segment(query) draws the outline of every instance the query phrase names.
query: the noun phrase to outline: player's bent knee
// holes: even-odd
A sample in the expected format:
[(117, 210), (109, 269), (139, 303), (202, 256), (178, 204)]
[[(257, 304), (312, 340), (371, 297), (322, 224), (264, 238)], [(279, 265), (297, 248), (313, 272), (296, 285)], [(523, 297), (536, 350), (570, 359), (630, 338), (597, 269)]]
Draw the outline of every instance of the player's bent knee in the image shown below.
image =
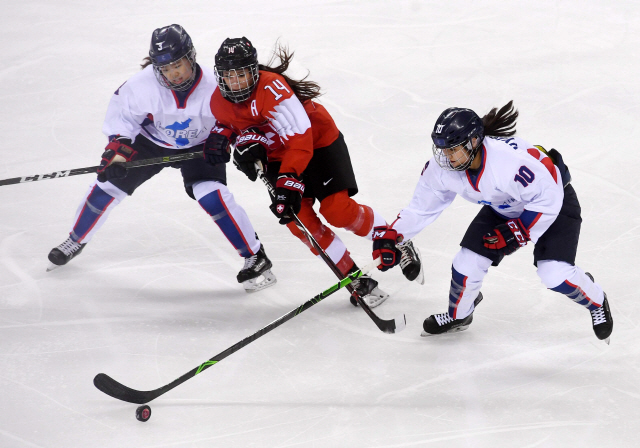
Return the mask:
[(543, 284), (549, 289), (555, 288), (566, 280), (574, 277), (576, 273), (576, 267), (566, 262), (553, 260), (543, 260), (537, 262), (537, 274), (540, 278)]
[(127, 197), (127, 193), (114, 185), (109, 181), (105, 182), (101, 182), (96, 180), (90, 189), (92, 189), (93, 185), (97, 185), (100, 190), (112, 197), (118, 201), (121, 201)]
[(326, 218), (328, 223), (336, 227), (343, 228), (349, 226), (356, 216), (357, 215), (359, 206), (354, 200), (349, 197), (347, 191), (340, 191), (342, 192), (335, 193), (322, 200), (319, 209), (320, 214)]
[(491, 260), (468, 249), (463, 247), (455, 256), (452, 264), (455, 270), (471, 278), (483, 278), (486, 274), (492, 262)]
[(209, 194), (218, 191), (224, 196), (230, 195), (232, 197), (231, 193), (225, 185), (217, 181), (207, 180), (207, 181), (196, 182), (192, 186), (194, 196), (197, 201), (200, 201), (204, 197)]

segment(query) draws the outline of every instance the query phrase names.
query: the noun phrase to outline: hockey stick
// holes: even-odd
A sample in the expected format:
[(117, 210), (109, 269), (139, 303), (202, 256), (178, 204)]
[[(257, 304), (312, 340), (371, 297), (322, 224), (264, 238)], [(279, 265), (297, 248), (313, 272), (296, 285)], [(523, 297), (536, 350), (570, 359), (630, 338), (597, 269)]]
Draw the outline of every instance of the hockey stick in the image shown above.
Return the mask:
[[(382, 319), (375, 314), (368, 305), (357, 292), (353, 286), (349, 284), (347, 288), (351, 294), (355, 293), (356, 301), (382, 332), (390, 334), (402, 331), (406, 326), (406, 316), (403, 314), (396, 318), (389, 320)], [(340, 279), (343, 279), (343, 274), (319, 244), (294, 212), (290, 209), (290, 213), (296, 223), (296, 226), (303, 232), (310, 243), (316, 250), (335, 275)], [(271, 196), (275, 198), (275, 192), (274, 188), (266, 177), (262, 168), (262, 164), (258, 161), (255, 165), (257, 174), (260, 178), (267, 188)]]
[(378, 265), (382, 261), (378, 258), (368, 265), (344, 278), (326, 290), (318, 294), (300, 306), (292, 310), (261, 329), (196, 367), (170, 383), (157, 389), (149, 391), (141, 391), (129, 388), (103, 373), (96, 375), (94, 379), (94, 384), (100, 391), (117, 399), (131, 403), (142, 404), (148, 403), (183, 383), (232, 354), (311, 307), (350, 283)]
[[(67, 177), (84, 174), (95, 173), (100, 166), (93, 166), (60, 171), (44, 174), (39, 174), (8, 179), (0, 180), (0, 186), (31, 182), (43, 180)], [(203, 157), (202, 151), (196, 151), (160, 157), (136, 160), (128, 162), (123, 162), (122, 164), (126, 169), (161, 164), (170, 163)]]

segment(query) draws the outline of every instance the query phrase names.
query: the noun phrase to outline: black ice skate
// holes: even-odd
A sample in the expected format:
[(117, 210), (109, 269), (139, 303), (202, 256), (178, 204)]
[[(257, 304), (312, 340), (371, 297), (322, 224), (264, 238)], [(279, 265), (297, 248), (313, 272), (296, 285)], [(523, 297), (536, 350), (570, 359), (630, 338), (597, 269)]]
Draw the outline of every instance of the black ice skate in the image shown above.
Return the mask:
[(424, 284), (424, 274), (421, 259), (421, 255), (417, 247), (414, 247), (412, 240), (405, 243), (405, 244), (396, 246), (402, 254), (399, 264), (405, 277), (410, 281), (416, 281), (420, 284)]
[[(378, 282), (373, 279), (368, 275), (364, 275), (353, 281), (352, 284), (356, 290), (357, 294), (361, 297), (370, 308), (374, 308), (380, 305), (389, 298), (389, 294), (378, 288)], [(353, 293), (350, 299), (351, 303), (355, 306), (357, 306), (357, 301)]]
[[(454, 319), (449, 316), (448, 312), (445, 313), (435, 314), (427, 318), (423, 323), (423, 330), (421, 336), (425, 337), (445, 333), (452, 333), (466, 330), (473, 321), (473, 312), (465, 318), (459, 319)], [(474, 302), (474, 309), (482, 301), (483, 297), (480, 291)]]
[(263, 245), (255, 255), (245, 258), (245, 263), (243, 269), (238, 273), (237, 278), (238, 282), (242, 284), (246, 292), (255, 292), (266, 288), (275, 284), (277, 280), (275, 276), (271, 271), (272, 264), (266, 255)]
[[(613, 321), (608, 302), (606, 293), (603, 290), (604, 299), (601, 307), (594, 310), (590, 310), (592, 320), (593, 330), (598, 339), (603, 340), (608, 344), (610, 343), (610, 337), (613, 327)], [(594, 281), (593, 277), (589, 272), (584, 273), (593, 281)]]
[(72, 259), (81, 253), (86, 243), (80, 244), (74, 241), (69, 237), (67, 240), (58, 246), (52, 249), (48, 255), (48, 258), (51, 263), (47, 270), (50, 271), (66, 264)]

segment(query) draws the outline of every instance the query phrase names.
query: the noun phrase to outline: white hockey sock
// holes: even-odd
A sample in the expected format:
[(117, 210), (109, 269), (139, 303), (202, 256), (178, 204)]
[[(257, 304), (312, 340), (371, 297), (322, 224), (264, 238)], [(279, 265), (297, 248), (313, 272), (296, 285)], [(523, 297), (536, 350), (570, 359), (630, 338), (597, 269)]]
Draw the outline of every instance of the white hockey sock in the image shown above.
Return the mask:
[(204, 181), (193, 184), (193, 190), (194, 196), (202, 207), (210, 216), (241, 256), (246, 257), (256, 254), (260, 249), (261, 242), (256, 238), (255, 231), (245, 211), (240, 205), (236, 203), (233, 195), (225, 185), (216, 181)]
[(575, 302), (591, 310), (599, 307), (603, 304), (604, 296), (603, 291), (600, 285), (594, 282), (586, 275), (582, 269), (578, 267), (565, 262), (553, 260), (545, 260), (537, 262), (538, 268), (537, 273), (547, 288), (565, 295)]
[(462, 319), (471, 314), (474, 310), (474, 301), (477, 297), (480, 291), (484, 277), (487, 273), (488, 269), (491, 265), (492, 261), (466, 248), (462, 248), (455, 257), (452, 264), (452, 277), (449, 298), (449, 305), (448, 312), (451, 317), (455, 319)]
[(96, 180), (89, 187), (78, 207), (75, 216), (73, 225), (70, 231), (70, 235), (73, 240), (79, 243), (87, 243), (91, 240), (93, 236), (106, 221), (111, 210), (127, 197), (127, 194), (109, 182), (100, 182)]

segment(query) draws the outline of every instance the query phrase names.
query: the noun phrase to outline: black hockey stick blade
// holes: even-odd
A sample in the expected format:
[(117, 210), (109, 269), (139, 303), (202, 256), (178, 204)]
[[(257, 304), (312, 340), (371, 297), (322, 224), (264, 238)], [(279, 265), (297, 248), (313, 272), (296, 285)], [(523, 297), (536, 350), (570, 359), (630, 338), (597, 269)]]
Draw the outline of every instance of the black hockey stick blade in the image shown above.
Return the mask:
[[(96, 173), (99, 166), (86, 167), (67, 170), (57, 171), (50, 173), (33, 175), (0, 180), (0, 186), (31, 182), (52, 179), (63, 178), (78, 175)], [(202, 157), (203, 155), (201, 151), (195, 151), (176, 154), (168, 156), (137, 160), (121, 163), (127, 169), (145, 166), (172, 163)]]
[(120, 383), (104, 373), (100, 373), (94, 377), (94, 386), (107, 395), (122, 401), (138, 404), (146, 404), (188, 380), (232, 354), (306, 310), (342, 288), (348, 286), (351, 282), (377, 266), (382, 261), (378, 258), (368, 265), (344, 278), (326, 290), (318, 294), (300, 306), (279, 318), (251, 335), (247, 337), (168, 384), (157, 389), (148, 391), (141, 391), (130, 388)]
[(99, 373), (93, 380), (95, 387), (106, 394), (117, 399), (131, 403), (140, 404), (148, 403), (164, 393), (161, 388), (151, 391), (140, 391), (132, 389), (120, 383), (104, 373)]

